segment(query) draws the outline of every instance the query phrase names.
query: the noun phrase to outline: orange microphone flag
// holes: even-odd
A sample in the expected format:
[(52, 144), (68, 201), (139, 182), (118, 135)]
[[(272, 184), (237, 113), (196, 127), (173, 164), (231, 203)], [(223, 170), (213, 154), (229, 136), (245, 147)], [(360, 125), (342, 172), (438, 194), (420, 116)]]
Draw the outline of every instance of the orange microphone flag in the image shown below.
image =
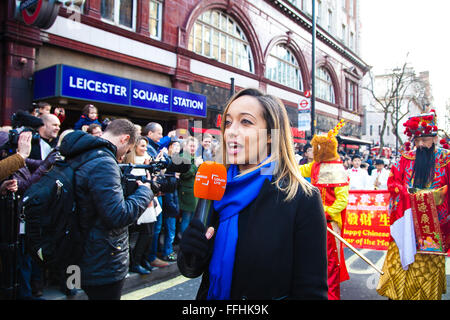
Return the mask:
[(205, 161), (199, 167), (195, 178), (194, 187), (194, 196), (201, 199), (214, 200), (218, 201), (222, 199), (226, 188), (227, 178), (227, 171), (224, 165), (216, 162), (210, 161)]

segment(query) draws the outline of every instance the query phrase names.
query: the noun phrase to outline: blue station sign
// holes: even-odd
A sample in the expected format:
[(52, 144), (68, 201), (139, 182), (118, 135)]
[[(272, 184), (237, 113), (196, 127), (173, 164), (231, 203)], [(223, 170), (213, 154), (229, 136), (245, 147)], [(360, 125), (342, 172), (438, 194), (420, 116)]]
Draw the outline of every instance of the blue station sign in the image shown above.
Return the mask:
[(65, 65), (60, 64), (38, 71), (34, 75), (34, 100), (41, 100), (56, 97), (63, 97), (133, 107), (141, 108), (159, 111), (177, 113), (190, 116), (206, 117), (207, 106), (206, 103), (206, 96), (176, 89), (159, 86), (152, 84), (124, 78)]

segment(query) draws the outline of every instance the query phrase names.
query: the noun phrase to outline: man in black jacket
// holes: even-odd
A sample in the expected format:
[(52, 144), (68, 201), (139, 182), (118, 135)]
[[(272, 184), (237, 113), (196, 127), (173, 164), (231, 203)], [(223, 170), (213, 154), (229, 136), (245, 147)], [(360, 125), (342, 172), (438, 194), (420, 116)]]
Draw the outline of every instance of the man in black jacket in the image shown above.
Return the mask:
[(80, 218), (80, 226), (85, 239), (84, 251), (79, 266), (81, 270), (81, 286), (90, 299), (120, 299), (123, 283), (128, 271), (129, 259), (128, 226), (137, 220), (154, 196), (149, 185), (138, 182), (139, 186), (133, 194), (125, 198), (121, 182), (121, 171), (118, 165), (118, 161), (135, 143), (137, 136), (134, 125), (130, 121), (123, 119), (117, 119), (110, 123), (101, 138), (92, 136), (81, 131), (76, 131), (66, 136), (61, 145), (60, 151), (62, 155), (69, 159), (83, 156), (87, 153), (96, 153), (93, 158), (89, 155), (90, 160), (77, 169), (75, 176), (75, 193), (77, 208)]

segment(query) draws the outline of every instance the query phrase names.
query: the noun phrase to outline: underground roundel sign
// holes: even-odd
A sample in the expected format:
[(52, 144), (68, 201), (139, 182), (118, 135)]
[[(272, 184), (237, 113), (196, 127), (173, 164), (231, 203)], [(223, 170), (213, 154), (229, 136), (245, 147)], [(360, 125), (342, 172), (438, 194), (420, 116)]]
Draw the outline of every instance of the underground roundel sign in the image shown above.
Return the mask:
[(301, 98), (298, 103), (298, 111), (301, 112), (309, 112), (311, 107), (311, 105), (310, 98), (301, 97)]
[(46, 29), (50, 28), (53, 24), (57, 16), (59, 9), (60, 5), (57, 0), (21, 0), (19, 7), (19, 12), (20, 18), (24, 23), (41, 28)]

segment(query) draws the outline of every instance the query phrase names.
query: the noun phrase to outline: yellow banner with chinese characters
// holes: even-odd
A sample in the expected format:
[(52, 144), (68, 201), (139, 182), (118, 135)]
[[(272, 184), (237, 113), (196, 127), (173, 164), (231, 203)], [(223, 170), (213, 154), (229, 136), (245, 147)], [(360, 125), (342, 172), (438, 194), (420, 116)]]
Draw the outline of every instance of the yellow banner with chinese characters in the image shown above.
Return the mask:
[(350, 190), (346, 212), (343, 223), (342, 234), (343, 238), (356, 248), (378, 250), (387, 250), (389, 245), (390, 233), (389, 212), (388, 214), (389, 198), (390, 196), (388, 190)]

